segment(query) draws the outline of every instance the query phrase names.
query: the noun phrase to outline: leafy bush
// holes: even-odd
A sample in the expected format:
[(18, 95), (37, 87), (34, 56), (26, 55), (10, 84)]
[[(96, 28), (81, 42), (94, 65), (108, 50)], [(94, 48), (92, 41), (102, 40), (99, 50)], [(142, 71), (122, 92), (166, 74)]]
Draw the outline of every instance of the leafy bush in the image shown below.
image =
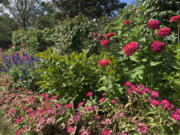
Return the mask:
[[(118, 89), (124, 76), (122, 72), (118, 66), (117, 61), (111, 56), (107, 54), (102, 54), (99, 56), (93, 55), (89, 57), (87, 52), (81, 53), (80, 54), (76, 53), (72, 53), (65, 55), (61, 56), (56, 52), (52, 53), (50, 49), (44, 52), (40, 53), (39, 53), (38, 57), (42, 59), (40, 70), (38, 70), (38, 73), (41, 74), (41, 78), (39, 82), (38, 83), (43, 88), (43, 92), (44, 90), (49, 92), (50, 93), (55, 93), (61, 96), (62, 97), (67, 97), (72, 99), (79, 98), (84, 95), (87, 91), (92, 90), (94, 91), (98, 89), (103, 91), (105, 90), (109, 95), (110, 96), (120, 96), (120, 89)], [(98, 66), (98, 60), (102, 59), (103, 58), (108, 58), (110, 59), (110, 63), (111, 64), (106, 67)], [(117, 91), (111, 89), (115, 88)]]
[(7, 91), (0, 94), (0, 107), (6, 114), (6, 118), (11, 118), (12, 121), (17, 129), (16, 134), (35, 134), (52, 135), (59, 134), (63, 135), (76, 134), (81, 134), (91, 135), (89, 134), (101, 135), (106, 133), (106, 135), (119, 135), (135, 134), (139, 135), (143, 134), (152, 135), (154, 134), (159, 135), (179, 135), (180, 131), (178, 127), (180, 126), (179, 119), (180, 121), (180, 116), (179, 109), (175, 109), (173, 105), (166, 99), (161, 99), (157, 91), (152, 91), (148, 88), (141, 84), (139, 85), (134, 85), (130, 82), (126, 82), (125, 85), (127, 87), (127, 91), (123, 94), (126, 99), (124, 104), (118, 100), (114, 98), (110, 99), (104, 94), (100, 97), (92, 92), (86, 93), (86, 98), (82, 99), (77, 106), (74, 106), (72, 102), (68, 103), (62, 101), (58, 101), (58, 97), (55, 96), (51, 97), (47, 94), (43, 94), (35, 95), (30, 91), (18, 90)]
[(40, 30), (37, 30), (33, 29), (35, 30), (30, 30), (24, 31), (26, 30), (20, 30), (13, 32), (12, 38), (13, 44), (17, 50), (24, 48), (25, 48), (31, 52), (36, 52), (41, 51), (46, 48), (45, 47), (44, 45), (43, 47), (41, 36), (42, 38), (42, 34)]
[(63, 53), (75, 51), (79, 52), (86, 48), (91, 48), (91, 43), (88, 37), (88, 35), (94, 31), (96, 27), (94, 23), (93, 23), (87, 18), (83, 16), (78, 16), (76, 17), (67, 19), (59, 23), (60, 24), (54, 27), (55, 28), (45, 29), (43, 32), (43, 39), (47, 42), (52, 41), (58, 48)]

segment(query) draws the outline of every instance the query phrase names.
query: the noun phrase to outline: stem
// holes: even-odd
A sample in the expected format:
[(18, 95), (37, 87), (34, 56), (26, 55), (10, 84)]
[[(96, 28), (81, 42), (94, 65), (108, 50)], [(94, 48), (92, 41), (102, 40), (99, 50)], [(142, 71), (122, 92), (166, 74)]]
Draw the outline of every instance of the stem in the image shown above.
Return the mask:
[(177, 25), (178, 29), (178, 45), (180, 42), (180, 24)]

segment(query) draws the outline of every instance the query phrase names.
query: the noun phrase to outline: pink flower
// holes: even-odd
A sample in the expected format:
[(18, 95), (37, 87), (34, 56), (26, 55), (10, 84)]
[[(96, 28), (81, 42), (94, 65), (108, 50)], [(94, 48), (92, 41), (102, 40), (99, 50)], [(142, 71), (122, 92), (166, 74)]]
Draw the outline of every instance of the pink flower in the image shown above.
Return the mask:
[(127, 82), (124, 83), (124, 86), (130, 87), (132, 84), (132, 83), (127, 81)]
[(90, 135), (90, 132), (87, 130), (83, 130), (80, 135)]
[(148, 21), (148, 28), (152, 30), (159, 29), (160, 23), (160, 21), (155, 20), (152, 20)]
[(150, 103), (152, 106), (156, 106), (160, 105), (160, 102), (159, 101), (155, 99), (151, 99), (150, 102)]
[(110, 40), (106, 39), (101, 41), (101, 45), (105, 46), (110, 42), (108, 41)]
[(93, 96), (93, 92), (90, 92), (86, 93), (86, 96), (90, 97)]
[(16, 125), (17, 124), (19, 124), (25, 119), (22, 117), (18, 118), (15, 120)]
[(98, 115), (95, 116), (96, 119), (100, 119), (102, 117)]
[(108, 39), (116, 34), (114, 33), (116, 32), (110, 32), (112, 33), (108, 33), (105, 35), (106, 39)]
[(92, 33), (92, 36), (95, 37), (97, 36), (97, 33)]
[(151, 91), (151, 96), (155, 98), (159, 98), (159, 92), (157, 91)]
[(99, 99), (99, 102), (104, 102), (106, 99), (106, 97), (101, 97), (103, 98)]
[(109, 130), (104, 130), (102, 133), (102, 135), (110, 135), (111, 133), (111, 131)]
[(176, 111), (170, 116), (175, 120), (180, 120), (180, 109), (176, 109)]
[(178, 16), (174, 16), (170, 18), (170, 22), (175, 22), (179, 23), (180, 21), (180, 15), (176, 15)]
[(165, 110), (170, 110), (174, 108), (174, 104), (173, 106), (167, 99), (162, 99), (164, 100), (161, 100), (160, 104), (162, 105)]
[(48, 101), (49, 99), (49, 95), (47, 94), (42, 94), (43, 99), (44, 101)]
[(112, 120), (108, 118), (104, 120), (101, 122), (103, 125), (108, 125), (112, 124)]
[(124, 114), (126, 113), (122, 112), (117, 115), (120, 117), (124, 117), (126, 115)]
[(75, 131), (75, 127), (69, 126), (67, 128), (67, 132), (70, 133), (76, 132)]
[(165, 46), (165, 43), (160, 41), (153, 41), (150, 47), (151, 47), (151, 50), (155, 52), (159, 52), (163, 50)]
[(94, 108), (91, 106), (86, 106), (85, 109), (85, 111), (92, 111)]
[(161, 37), (165, 37), (171, 34), (171, 28), (167, 27), (163, 28), (160, 28), (157, 32), (157, 36)]
[(110, 102), (113, 104), (116, 104), (118, 101), (116, 99), (112, 99)]
[(132, 55), (140, 48), (137, 42), (131, 42), (127, 44), (123, 47), (123, 51), (126, 56), (131, 56)]
[(142, 134), (146, 134), (148, 130), (148, 128), (146, 124), (144, 123), (140, 123), (138, 124), (139, 128), (138, 126), (138, 132)]
[(104, 67), (109, 65), (110, 64), (110, 60), (106, 59), (102, 59), (98, 61), (98, 65), (99, 65)]
[(71, 103), (67, 104), (65, 106), (66, 109), (71, 109), (73, 106), (73, 104)]
[(85, 103), (84, 102), (80, 102), (78, 105), (78, 109), (82, 107)]
[(103, 36), (104, 35), (100, 34), (99, 33), (98, 38), (102, 39), (100, 38), (103, 38)]
[(16, 135), (21, 135), (23, 133), (24, 129), (20, 128), (22, 129), (18, 129), (16, 132)]
[(132, 20), (124, 20), (123, 23), (126, 27), (128, 25), (133, 22), (132, 21)]
[(121, 133), (118, 135), (128, 135), (128, 133)]

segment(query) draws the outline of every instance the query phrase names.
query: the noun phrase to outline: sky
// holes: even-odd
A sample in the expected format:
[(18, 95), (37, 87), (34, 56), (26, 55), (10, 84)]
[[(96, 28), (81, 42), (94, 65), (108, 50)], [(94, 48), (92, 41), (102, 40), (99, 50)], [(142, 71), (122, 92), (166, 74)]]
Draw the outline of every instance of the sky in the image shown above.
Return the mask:
[(129, 4), (133, 2), (133, 0), (122, 0), (120, 1), (125, 2)]

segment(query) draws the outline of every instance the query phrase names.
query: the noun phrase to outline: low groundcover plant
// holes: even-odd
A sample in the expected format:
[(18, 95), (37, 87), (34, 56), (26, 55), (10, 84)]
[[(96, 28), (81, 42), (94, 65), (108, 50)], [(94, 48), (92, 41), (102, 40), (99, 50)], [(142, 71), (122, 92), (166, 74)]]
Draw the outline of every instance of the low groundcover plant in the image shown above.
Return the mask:
[(100, 97), (95, 94), (96, 93), (90, 91), (85, 94), (85, 98), (80, 102), (76, 105), (72, 102), (65, 103), (63, 100), (58, 100), (58, 96), (51, 96), (47, 94), (41, 94), (35, 95), (31, 92), (27, 90), (22, 89), (2, 92), (0, 96), (0, 109), (4, 111), (6, 115), (5, 116), (6, 119), (11, 119), (14, 124), (15, 128), (17, 129), (16, 134), (18, 135), (31, 134), (42, 134), (46, 135), (51, 134), (72, 135), (76, 134), (81, 135), (135, 135), (135, 134), (139, 135), (143, 134), (150, 135), (178, 135), (178, 130), (180, 117), (180, 113), (179, 109), (175, 109), (174, 105), (170, 103), (167, 99), (161, 99), (159, 93), (159, 92), (150, 89), (141, 84), (135, 85), (130, 82), (123, 83), (127, 89), (125, 93), (126, 101), (127, 102), (123, 103), (117, 99), (109, 99), (105, 93)]

